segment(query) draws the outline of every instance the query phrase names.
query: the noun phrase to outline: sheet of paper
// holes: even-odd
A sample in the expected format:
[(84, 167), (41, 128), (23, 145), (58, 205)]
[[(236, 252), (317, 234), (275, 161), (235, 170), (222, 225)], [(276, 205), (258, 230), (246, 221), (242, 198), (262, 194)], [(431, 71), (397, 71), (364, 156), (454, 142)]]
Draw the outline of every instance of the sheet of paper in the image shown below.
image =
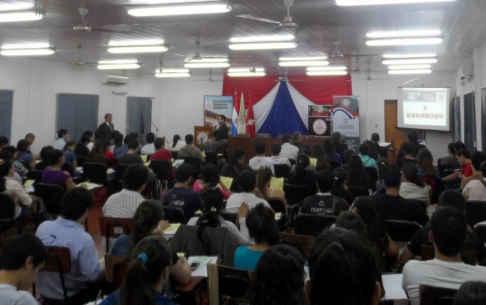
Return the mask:
[(228, 189), (231, 187), (233, 180), (233, 178), (229, 177), (225, 177), (221, 176), (220, 178), (221, 182), (223, 182)]
[[(192, 276), (198, 276), (207, 277), (207, 264), (211, 263), (216, 265), (218, 257), (214, 256), (215, 257), (208, 257), (209, 259), (207, 262), (203, 264), (201, 263), (197, 269), (193, 271), (192, 272)], [(188, 264), (191, 265), (192, 263), (200, 258), (200, 256), (190, 256), (188, 259)]]
[(310, 164), (314, 165), (315, 167), (317, 164), (317, 159), (315, 158), (310, 158)]
[(182, 159), (178, 159), (173, 162), (173, 167), (177, 168), (178, 166), (184, 162), (184, 160)]
[(116, 171), (112, 168), (108, 168), (107, 170), (107, 174), (111, 174), (115, 172)]
[(82, 187), (83, 184), (85, 184), (87, 186), (87, 190), (94, 190), (94, 189), (102, 187), (102, 185), (93, 183), (83, 182), (85, 183), (79, 183), (81, 184), (75, 185), (78, 187)]
[(83, 167), (76, 167), (76, 171), (80, 173), (83, 173)]
[(272, 189), (276, 189), (283, 190), (284, 182), (284, 178), (278, 178), (272, 177), (270, 184), (270, 188)]
[(280, 220), (282, 215), (282, 213), (280, 212), (276, 213), (275, 214), (275, 220)]
[(203, 151), (201, 152), (203, 157), (205, 158), (206, 156), (205, 152)]
[(150, 161), (146, 162), (143, 164), (147, 167), (149, 167), (150, 163)]
[(176, 232), (180, 226), (182, 224), (178, 223), (174, 223), (170, 225), (170, 227), (164, 230), (163, 235), (167, 237), (168, 236), (173, 236)]
[(36, 180), (32, 180), (31, 179), (27, 180), (24, 184), (24, 189), (27, 190), (32, 187), (35, 181)]
[(140, 155), (144, 163), (147, 163), (147, 155)]
[(401, 274), (390, 274), (386, 275), (382, 276), (383, 281), (383, 285), (386, 293), (383, 299), (388, 300), (403, 299), (407, 299), (407, 297), (405, 293), (402, 288), (402, 283), (403, 275)]

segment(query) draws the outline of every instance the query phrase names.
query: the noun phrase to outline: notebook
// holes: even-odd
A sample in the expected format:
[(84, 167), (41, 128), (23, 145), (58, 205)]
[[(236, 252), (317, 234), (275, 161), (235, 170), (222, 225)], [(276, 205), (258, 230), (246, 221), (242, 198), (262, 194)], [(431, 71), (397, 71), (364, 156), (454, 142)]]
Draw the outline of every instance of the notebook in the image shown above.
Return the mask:
[(225, 186), (229, 189), (231, 187), (233, 180), (233, 178), (229, 177), (225, 177), (221, 176), (220, 178), (221, 182), (225, 184)]
[(276, 189), (284, 191), (283, 190), (284, 182), (284, 178), (278, 178), (272, 177), (270, 184), (270, 188), (272, 189)]
[(315, 167), (317, 164), (317, 159), (315, 158), (310, 158), (310, 164), (314, 165)]

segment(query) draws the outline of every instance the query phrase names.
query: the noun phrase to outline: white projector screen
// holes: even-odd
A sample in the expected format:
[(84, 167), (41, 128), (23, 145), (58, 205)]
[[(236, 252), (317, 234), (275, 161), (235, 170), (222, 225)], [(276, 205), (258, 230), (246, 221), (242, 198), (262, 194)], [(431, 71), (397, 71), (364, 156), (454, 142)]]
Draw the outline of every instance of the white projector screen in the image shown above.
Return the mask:
[(443, 131), (450, 131), (450, 88), (399, 88), (398, 93), (398, 128), (420, 129), (424, 130)]

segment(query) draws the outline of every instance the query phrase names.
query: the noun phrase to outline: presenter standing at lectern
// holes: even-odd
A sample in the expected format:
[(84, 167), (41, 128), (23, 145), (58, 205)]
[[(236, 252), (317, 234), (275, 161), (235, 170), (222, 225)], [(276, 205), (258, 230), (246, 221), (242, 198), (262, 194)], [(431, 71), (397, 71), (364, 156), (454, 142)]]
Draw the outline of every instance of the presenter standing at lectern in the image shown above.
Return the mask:
[(99, 126), (96, 132), (96, 138), (103, 143), (106, 141), (111, 141), (113, 138), (114, 126), (112, 123), (112, 114), (108, 113), (104, 116), (105, 120), (106, 121), (99, 125)]
[(229, 131), (228, 127), (226, 123), (226, 119), (225, 115), (218, 115), (218, 125), (214, 127), (214, 134), (217, 142), (224, 139), (227, 140)]

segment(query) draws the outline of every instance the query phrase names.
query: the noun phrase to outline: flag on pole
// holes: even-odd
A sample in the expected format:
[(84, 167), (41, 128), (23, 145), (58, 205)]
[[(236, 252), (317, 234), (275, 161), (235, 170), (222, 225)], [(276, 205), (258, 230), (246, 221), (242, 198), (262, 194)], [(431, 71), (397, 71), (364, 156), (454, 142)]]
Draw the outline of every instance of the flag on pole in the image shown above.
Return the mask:
[(234, 104), (233, 102), (234, 107), (233, 108), (231, 126), (232, 126), (231, 133), (234, 138), (238, 133), (237, 128), (238, 114), (236, 110), (237, 93), (235, 89)]
[(247, 130), (246, 125), (246, 115), (244, 97), (242, 92), (241, 96), (240, 105), (238, 116), (238, 134), (245, 134)]
[(253, 137), (256, 135), (255, 120), (254, 116), (253, 107), (251, 96), (251, 93), (250, 95), (250, 100), (248, 108), (246, 126), (246, 133)]

